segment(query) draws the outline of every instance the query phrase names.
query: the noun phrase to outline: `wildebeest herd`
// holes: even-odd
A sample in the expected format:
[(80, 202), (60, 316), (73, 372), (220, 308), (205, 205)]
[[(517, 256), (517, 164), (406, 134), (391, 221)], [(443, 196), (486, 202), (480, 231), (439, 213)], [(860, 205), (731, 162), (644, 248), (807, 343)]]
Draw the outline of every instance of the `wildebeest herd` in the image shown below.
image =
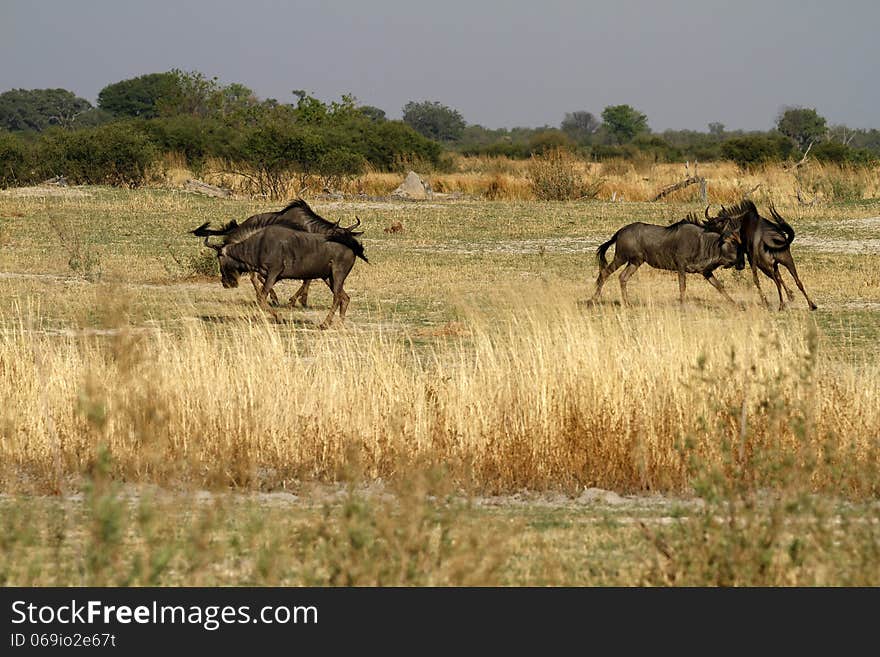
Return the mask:
[[(361, 233), (354, 230), (360, 222), (348, 227), (342, 227), (317, 215), (303, 199), (297, 199), (280, 211), (254, 215), (240, 224), (233, 221), (219, 230), (209, 229), (210, 221), (192, 231), (194, 235), (205, 238), (203, 243), (217, 252), (222, 283), (225, 288), (235, 288), (242, 273), (249, 273), (260, 305), (278, 319), (277, 313), (268, 305), (267, 298), (276, 282), (283, 279), (294, 279), (304, 281), (299, 289), (290, 299), (291, 307), (299, 298), (303, 306), (307, 305), (308, 288), (311, 280), (322, 279), (330, 288), (334, 296), (331, 309), (321, 328), (329, 326), (338, 307), (340, 319), (344, 320), (350, 297), (343, 290), (344, 281), (352, 269), (356, 256), (368, 262), (362, 245), (357, 238)], [(210, 244), (209, 237), (215, 235), (224, 237), (222, 245)]]
[[(714, 275), (716, 269), (733, 267), (744, 270), (747, 259), (752, 271), (754, 282), (765, 305), (767, 301), (760, 287), (759, 270), (775, 282), (779, 296), (780, 309), (784, 308), (783, 288), (791, 301), (795, 297), (780, 277), (779, 264), (788, 269), (812, 310), (816, 309), (799, 278), (790, 250), (796, 233), (771, 204), (772, 221), (760, 215), (753, 201), (744, 201), (711, 217), (707, 206), (704, 219), (692, 214), (668, 226), (636, 222), (623, 227), (597, 249), (600, 270), (591, 302), (598, 300), (607, 277), (626, 264), (619, 280), (624, 303), (628, 304), (627, 281), (642, 264), (678, 273), (680, 300), (685, 301), (686, 273), (700, 273), (729, 301), (734, 302)], [(310, 281), (322, 279), (332, 291), (333, 299), (330, 311), (320, 328), (329, 327), (338, 308), (340, 320), (344, 320), (350, 297), (344, 292), (343, 285), (357, 257), (367, 261), (357, 228), (360, 222), (344, 227), (320, 217), (300, 198), (279, 211), (254, 215), (239, 224), (233, 220), (218, 230), (209, 228), (209, 221), (190, 232), (204, 239), (204, 244), (216, 251), (223, 287), (236, 288), (241, 274), (249, 274), (260, 305), (278, 319), (278, 314), (266, 303), (269, 296), (277, 303), (273, 287), (278, 280), (291, 279), (304, 281), (289, 301), (292, 307), (298, 300), (306, 307)], [(605, 255), (612, 245), (616, 247), (613, 260), (609, 263)], [(210, 244), (210, 236), (223, 237), (222, 244)]]
[[(744, 270), (746, 258), (751, 268), (754, 282), (764, 304), (768, 305), (760, 286), (758, 269), (773, 280), (778, 290), (781, 311), (784, 307), (783, 288), (791, 301), (795, 296), (782, 280), (779, 270), (780, 263), (788, 269), (812, 310), (817, 308), (806, 292), (797, 272), (790, 249), (795, 236), (794, 230), (771, 205), (770, 211), (774, 221), (762, 217), (752, 201), (746, 200), (730, 208), (722, 208), (718, 216), (710, 217), (707, 206), (704, 221), (693, 214), (666, 227), (638, 222), (623, 227), (597, 249), (597, 254), (601, 267), (592, 301), (598, 300), (607, 277), (623, 265), (627, 264), (619, 279), (624, 303), (628, 303), (626, 283), (641, 264), (647, 263), (653, 267), (678, 272), (680, 300), (684, 301), (687, 273), (700, 273), (729, 301), (733, 301), (713, 274), (716, 269), (734, 267)], [(614, 261), (607, 263), (605, 255), (612, 244), (616, 245)]]

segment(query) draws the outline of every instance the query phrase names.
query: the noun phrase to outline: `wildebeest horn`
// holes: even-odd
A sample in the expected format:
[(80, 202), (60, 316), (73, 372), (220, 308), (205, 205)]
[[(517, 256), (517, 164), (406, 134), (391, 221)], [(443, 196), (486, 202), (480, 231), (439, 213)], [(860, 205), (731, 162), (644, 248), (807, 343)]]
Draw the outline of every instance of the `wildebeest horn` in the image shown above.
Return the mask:
[(704, 215), (707, 220), (710, 220), (709, 211), (710, 204), (709, 206), (708, 203), (704, 211)]
[(210, 244), (208, 240), (210, 236), (205, 236), (204, 243), (205, 246), (213, 249), (219, 253), (222, 249), (222, 246)]
[(771, 214), (776, 221), (779, 222), (784, 222), (784, 220), (779, 214), (776, 210), (774, 205), (771, 201), (770, 206), (770, 210)]
[(360, 225), (361, 221), (357, 215), (356, 216), (356, 223), (355, 223), (348, 227), (347, 228), (346, 230), (350, 231), (356, 228)]

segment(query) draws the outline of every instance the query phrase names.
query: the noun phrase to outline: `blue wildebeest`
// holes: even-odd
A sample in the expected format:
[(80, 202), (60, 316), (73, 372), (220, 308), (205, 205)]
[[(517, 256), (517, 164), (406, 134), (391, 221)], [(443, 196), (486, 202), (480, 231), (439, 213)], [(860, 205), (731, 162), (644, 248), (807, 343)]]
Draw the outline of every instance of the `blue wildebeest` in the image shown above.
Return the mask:
[(735, 230), (740, 234), (742, 241), (741, 248), (749, 262), (753, 275), (753, 279), (763, 303), (770, 306), (759, 284), (758, 269), (773, 280), (777, 287), (781, 311), (784, 307), (783, 288), (791, 302), (795, 296), (782, 279), (779, 270), (780, 263), (787, 268), (806, 299), (811, 310), (818, 308), (809, 297), (798, 275), (790, 248), (795, 236), (794, 229), (783, 219), (771, 204), (770, 211), (775, 222), (762, 217), (751, 200), (746, 199), (735, 206), (722, 209), (718, 216), (709, 218), (708, 205), (705, 211), (707, 229), (719, 231), (725, 229)]
[[(249, 231), (277, 224), (296, 230), (328, 236), (343, 236), (348, 235), (354, 237), (363, 233), (355, 230), (360, 224), (360, 220), (348, 227), (341, 227), (338, 222), (331, 222), (316, 214), (303, 199), (298, 198), (279, 211), (253, 215), (239, 224), (234, 220), (228, 223), (221, 229), (217, 230), (208, 228), (210, 222), (204, 224), (192, 232), (198, 236), (221, 235), (230, 240), (237, 240), (240, 235), (249, 234)], [(307, 307), (308, 292), (311, 280), (305, 280), (297, 291), (289, 298), (291, 308), (299, 300), (303, 307)], [(263, 281), (259, 273), (251, 272), (251, 281), (257, 294), (260, 294)], [(274, 290), (270, 289), (269, 294), (272, 301), (277, 304), (278, 300)], [(360, 247), (355, 239), (354, 246)], [(361, 247), (360, 255), (364, 254)]]
[(271, 222), (262, 226), (253, 225), (246, 230), (238, 230), (225, 236), (223, 244), (217, 245), (209, 243), (210, 235), (204, 234), (204, 226), (192, 232), (204, 238), (204, 244), (216, 251), (224, 289), (238, 287), (240, 276), (245, 273), (256, 273), (264, 280), (257, 297), (261, 307), (271, 313), (277, 322), (278, 316), (266, 301), (269, 292), (278, 280), (287, 279), (311, 280), (316, 279), (325, 280), (333, 293), (333, 301), (330, 311), (320, 328), (328, 328), (338, 308), (341, 321), (344, 320), (350, 297), (343, 291), (343, 285), (357, 257), (367, 261), (362, 244), (349, 232), (336, 235), (326, 235), (306, 232), (278, 223)]
[[(596, 290), (590, 301), (597, 300), (608, 277), (622, 265), (627, 265), (619, 279), (624, 304), (629, 304), (626, 287), (628, 280), (642, 264), (646, 263), (655, 268), (678, 272), (680, 296), (680, 302), (684, 302), (686, 286), (686, 273), (700, 273), (729, 301), (734, 302), (712, 272), (719, 267), (728, 267), (736, 265), (738, 269), (744, 268), (744, 263), (738, 251), (740, 240), (738, 233), (727, 230), (720, 234), (707, 230), (696, 216), (690, 215), (684, 219), (668, 226), (662, 226), (638, 222), (626, 225), (615, 233), (609, 240), (598, 247), (597, 254), (601, 266), (596, 285)], [(611, 264), (606, 261), (606, 251), (615, 244), (615, 254)]]

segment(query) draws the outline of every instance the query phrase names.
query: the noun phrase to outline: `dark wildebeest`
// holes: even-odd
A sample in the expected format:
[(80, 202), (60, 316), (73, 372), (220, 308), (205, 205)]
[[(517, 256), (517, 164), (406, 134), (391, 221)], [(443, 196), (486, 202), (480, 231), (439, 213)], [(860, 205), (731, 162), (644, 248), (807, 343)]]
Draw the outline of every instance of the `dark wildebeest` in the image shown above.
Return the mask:
[(333, 293), (333, 301), (330, 311), (320, 328), (328, 328), (338, 307), (341, 320), (344, 320), (350, 297), (343, 291), (343, 285), (357, 257), (367, 261), (362, 245), (349, 233), (326, 235), (306, 232), (271, 222), (266, 225), (238, 231), (227, 236), (222, 245), (209, 244), (210, 236), (205, 235), (204, 244), (217, 252), (222, 282), (225, 288), (236, 288), (242, 273), (258, 273), (264, 281), (258, 297), (260, 306), (271, 313), (277, 322), (279, 316), (267, 305), (266, 298), (273, 285), (280, 279), (295, 279), (304, 280), (321, 279), (327, 281)]
[[(283, 225), (295, 230), (328, 236), (342, 236), (349, 235), (353, 237), (363, 234), (354, 230), (360, 223), (359, 219), (350, 227), (340, 227), (338, 221), (333, 223), (316, 214), (303, 199), (298, 198), (279, 211), (253, 215), (240, 224), (233, 220), (218, 230), (208, 228), (210, 222), (204, 224), (192, 232), (197, 236), (217, 235), (236, 240), (236, 235), (275, 224)], [(303, 307), (307, 307), (307, 303), (310, 280), (305, 280), (300, 287), (289, 299), (289, 305), (294, 306), (298, 298)], [(263, 281), (259, 273), (251, 271), (251, 281), (258, 296), (261, 292)], [(278, 303), (274, 290), (270, 289), (269, 293), (272, 301)], [(362, 249), (355, 255), (363, 255)], [(355, 239), (354, 245), (360, 246)], [(258, 286), (257, 278), (261, 279)]]
[(765, 305), (770, 306), (760, 287), (758, 273), (759, 269), (776, 283), (780, 304), (780, 310), (784, 309), (783, 288), (791, 302), (795, 296), (782, 279), (778, 268), (780, 264), (786, 267), (793, 277), (798, 287), (805, 297), (811, 310), (818, 308), (808, 296), (797, 272), (790, 248), (795, 236), (794, 230), (779, 214), (771, 204), (770, 211), (775, 223), (761, 216), (753, 202), (747, 199), (732, 208), (723, 208), (717, 217), (709, 217), (708, 206), (705, 213), (707, 219), (706, 226), (711, 230), (736, 230), (742, 239), (742, 248), (751, 267), (754, 282)]
[[(729, 301), (734, 302), (713, 273), (716, 268), (736, 265), (740, 269), (744, 268), (744, 263), (738, 253), (739, 234), (726, 230), (720, 234), (706, 230), (696, 216), (690, 214), (687, 218), (668, 226), (662, 226), (638, 222), (626, 225), (615, 233), (612, 238), (598, 247), (597, 254), (601, 267), (597, 281), (597, 287), (591, 301), (597, 300), (608, 277), (622, 265), (628, 265), (619, 278), (624, 303), (629, 304), (626, 288), (627, 281), (644, 262), (658, 269), (678, 271), (680, 299), (684, 303), (686, 284), (686, 273), (700, 273)], [(605, 254), (612, 244), (616, 245), (614, 259), (610, 264), (606, 261)]]

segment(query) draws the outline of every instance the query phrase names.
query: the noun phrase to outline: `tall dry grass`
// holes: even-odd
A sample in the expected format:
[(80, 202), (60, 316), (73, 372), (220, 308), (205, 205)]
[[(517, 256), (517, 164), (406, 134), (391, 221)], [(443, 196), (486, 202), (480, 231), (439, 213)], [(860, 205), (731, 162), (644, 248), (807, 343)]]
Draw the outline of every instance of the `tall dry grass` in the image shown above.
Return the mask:
[[(731, 162), (699, 163), (697, 173), (707, 179), (708, 201), (718, 204), (736, 203), (747, 194), (761, 204), (771, 200), (780, 205), (798, 202), (798, 194), (803, 203), (854, 201), (880, 196), (880, 168), (841, 166), (810, 161), (796, 170), (775, 164), (744, 171)], [(418, 171), (429, 182), (434, 192), (495, 200), (535, 200), (541, 198), (540, 189), (533, 184), (533, 162), (512, 160), (506, 158), (452, 156), (450, 170), (439, 171), (423, 168)], [(615, 160), (593, 163), (572, 158), (572, 188), (594, 189), (599, 200), (632, 201), (651, 201), (660, 190), (695, 173), (693, 163), (687, 171), (683, 162), (678, 164)], [(338, 190), (348, 195), (387, 196), (401, 183), (404, 174), (369, 170), (363, 175), (340, 181)], [(200, 174), (205, 181), (226, 187), (244, 196), (251, 196), (254, 187), (247, 176), (230, 172), (229, 164), (218, 160), (208, 160)], [(188, 170), (182, 157), (169, 153), (150, 175), (155, 184), (182, 187), (194, 174)], [(324, 189), (318, 177), (306, 177), (305, 186), (299, 178), (289, 180), (284, 188), (288, 199), (298, 193), (319, 194)], [(701, 200), (699, 186), (693, 185), (665, 196), (663, 202), (697, 202)]]
[[(524, 310), (515, 301), (465, 313), (458, 335), (421, 347), (391, 331), (282, 332), (273, 324), (240, 321), (219, 329), (194, 319), (178, 331), (126, 332), (107, 335), (48, 336), (41, 332), (39, 311), (15, 310), (16, 327), (0, 335), (0, 385), (5, 392), (0, 418), (0, 472), (4, 489), (62, 489), (91, 464), (100, 444), (109, 448), (117, 475), (125, 480), (190, 483), (197, 486), (276, 487), (305, 479), (336, 480), (353, 450), (368, 477), (392, 477), (414, 463), (443, 464), (460, 486), (485, 491), (593, 486), (623, 490), (686, 491), (693, 484), (689, 458), (695, 454), (710, 465), (727, 463), (723, 439), (738, 445), (732, 468), (756, 455), (777, 454), (810, 465), (810, 486), (853, 497), (877, 491), (876, 466), (880, 449), (880, 371), (875, 364), (845, 364), (827, 353), (809, 318), (784, 330), (769, 316), (648, 305), (644, 309), (585, 308), (550, 295)], [(754, 473), (756, 484), (773, 486), (772, 473)]]

